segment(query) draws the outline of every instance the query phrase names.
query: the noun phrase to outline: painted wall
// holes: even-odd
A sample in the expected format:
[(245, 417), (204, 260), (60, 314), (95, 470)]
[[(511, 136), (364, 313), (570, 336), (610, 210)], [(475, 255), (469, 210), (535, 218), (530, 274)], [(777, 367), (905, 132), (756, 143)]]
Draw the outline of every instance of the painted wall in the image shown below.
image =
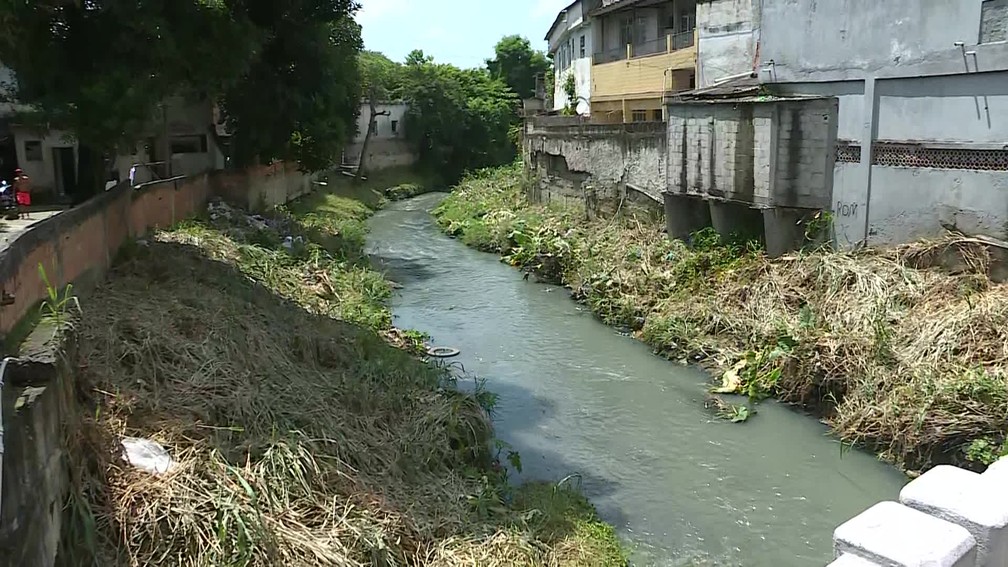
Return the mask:
[(831, 204), (837, 121), (837, 101), (833, 99), (809, 99), (805, 100), (699, 102), (668, 104), (668, 187), (670, 192), (682, 195), (739, 203), (754, 208), (782, 207), (812, 209), (828, 208)]
[[(884, 245), (938, 235), (948, 228), (1008, 239), (1008, 148), (1003, 144), (1008, 127), (1008, 43), (977, 43), (997, 35), (1008, 18), (1008, 3), (973, 0), (922, 3), (915, 0), (819, 2), (812, 0), (766, 1), (762, 24), (762, 60), (774, 62), (760, 78), (784, 94), (834, 95), (840, 100), (838, 138), (861, 149), (835, 166), (833, 211), (836, 241), (844, 247), (864, 243)], [(811, 41), (823, 48), (807, 49)]]
[[(549, 52), (553, 57), (554, 65), (554, 77), (553, 110), (563, 110), (569, 103), (564, 87), (567, 75), (572, 73), (575, 77), (577, 101), (576, 109), (579, 114), (587, 115), (591, 112), (590, 101), (592, 93), (591, 88), (591, 66), (595, 45), (594, 30), (591, 22), (586, 15), (598, 2), (577, 2), (568, 7), (566, 14), (558, 15), (557, 24), (548, 38)], [(585, 41), (584, 57), (581, 57), (581, 37)], [(568, 54), (562, 60), (561, 52)], [(568, 66), (566, 57), (570, 59)]]
[(697, 0), (697, 17), (698, 40), (697, 87), (702, 88), (711, 86), (719, 79), (754, 70), (758, 42), (760, 37), (760, 0)]
[(626, 98), (638, 98), (661, 97), (663, 90), (671, 88), (670, 80), (666, 73), (666, 69), (681, 70), (694, 70), (696, 55), (695, 46), (680, 50), (627, 60), (613, 62), (594, 66), (592, 70), (592, 92), (593, 100), (610, 100)]
[[(76, 142), (67, 133), (58, 131), (40, 132), (25, 127), (15, 126), (11, 128), (15, 138), (17, 161), (18, 167), (24, 170), (31, 180), (32, 191), (39, 193), (54, 193), (56, 189), (56, 163), (54, 157), (54, 148), (63, 147), (73, 148), (75, 164), (78, 160)], [(41, 142), (41, 159), (35, 159), (29, 160), (25, 144), (34, 142)]]

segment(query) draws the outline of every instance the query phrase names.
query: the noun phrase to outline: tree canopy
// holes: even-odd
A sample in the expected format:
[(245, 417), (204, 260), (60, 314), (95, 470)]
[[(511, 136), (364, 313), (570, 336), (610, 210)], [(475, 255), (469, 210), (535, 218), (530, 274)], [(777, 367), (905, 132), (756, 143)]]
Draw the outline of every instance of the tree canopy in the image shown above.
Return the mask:
[(495, 46), (495, 57), (486, 61), (487, 68), (493, 76), (501, 79), (521, 98), (534, 97), (536, 85), (536, 77), (540, 75), (547, 76), (551, 74), (552, 64), (543, 52), (532, 49), (529, 39), (516, 35), (511, 35), (501, 39)]
[(421, 164), (435, 171), (448, 180), (458, 179), (465, 170), (506, 163), (514, 159), (516, 148), (510, 140), (511, 129), (517, 124), (519, 100), (507, 84), (484, 69), (461, 69), (448, 64), (439, 64), (419, 50), (409, 54), (402, 69), (401, 92), (410, 106), (406, 122), (407, 136), (417, 144)]
[(360, 90), (355, 56), (360, 49), (360, 29), (352, 18), (357, 6), (352, 0), (292, 0), (279, 3), (268, 0), (19, 0), (0, 3), (0, 61), (15, 72), (17, 101), (32, 107), (39, 122), (70, 133), (94, 156), (113, 151), (117, 145), (135, 143), (161, 102), (174, 94), (224, 99), (226, 115), (235, 133), (235, 148), (242, 160), (297, 159), (307, 170), (327, 166), (351, 130)]

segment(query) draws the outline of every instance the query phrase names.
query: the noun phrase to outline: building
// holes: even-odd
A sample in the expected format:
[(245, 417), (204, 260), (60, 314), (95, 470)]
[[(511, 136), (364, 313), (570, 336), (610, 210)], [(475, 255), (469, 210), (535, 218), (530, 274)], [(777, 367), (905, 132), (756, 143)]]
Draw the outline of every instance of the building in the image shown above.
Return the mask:
[[(371, 138), (368, 142), (366, 168), (379, 169), (414, 165), (418, 158), (414, 145), (407, 140), (405, 130), (406, 115), (409, 108), (407, 104), (402, 102), (386, 101), (376, 104), (376, 110), (381, 114), (374, 119)], [(357, 121), (357, 133), (351, 144), (345, 148), (342, 160), (343, 164), (350, 165), (359, 164), (370, 115), (370, 103), (362, 100)]]
[(670, 94), (695, 88), (696, 78), (696, 34), (697, 0), (603, 0), (600, 6), (589, 13), (593, 35), (592, 43), (594, 50), (591, 72), (591, 112), (594, 122), (636, 122), (664, 120), (664, 102)]
[[(765, 0), (752, 28), (757, 30), (760, 80), (776, 93), (835, 97), (840, 102), (832, 208), (837, 243), (842, 246), (897, 243), (940, 234), (947, 228), (1008, 239), (1008, 0), (960, 0), (953, 2), (907, 0), (827, 2), (812, 0)], [(738, 0), (717, 0), (726, 7)]]
[[(559, 111), (571, 106), (579, 115), (590, 115), (591, 109), (592, 83), (591, 78), (594, 39), (591, 20), (586, 16), (593, 10), (600, 6), (602, 0), (577, 0), (560, 12), (545, 37), (548, 44), (548, 51), (554, 62), (553, 110)], [(576, 101), (570, 101), (568, 95), (568, 85), (573, 82)]]

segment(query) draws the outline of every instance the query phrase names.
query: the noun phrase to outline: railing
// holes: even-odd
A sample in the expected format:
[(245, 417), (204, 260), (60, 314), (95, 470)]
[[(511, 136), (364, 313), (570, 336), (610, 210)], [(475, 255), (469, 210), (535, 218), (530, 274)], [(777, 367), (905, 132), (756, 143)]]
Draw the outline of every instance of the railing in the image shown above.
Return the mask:
[(597, 65), (611, 62), (672, 52), (694, 46), (694, 30), (673, 34), (669, 34), (658, 39), (649, 41), (631, 44), (598, 52), (593, 55), (593, 64)]

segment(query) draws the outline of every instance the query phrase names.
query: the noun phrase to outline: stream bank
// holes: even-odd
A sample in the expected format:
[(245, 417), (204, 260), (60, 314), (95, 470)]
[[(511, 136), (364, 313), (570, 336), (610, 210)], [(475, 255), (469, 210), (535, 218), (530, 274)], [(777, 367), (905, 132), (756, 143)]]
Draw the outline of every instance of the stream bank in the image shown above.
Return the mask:
[[(695, 234), (690, 244), (669, 240), (656, 222), (628, 215), (592, 222), (580, 211), (529, 204), (525, 198), (523, 172), (518, 164), (470, 175), (433, 211), (444, 232), (475, 248), (500, 254), (505, 261), (547, 282), (564, 285), (604, 323), (628, 330), (662, 356), (701, 364), (714, 371), (720, 391), (746, 395), (751, 401), (741, 406), (714, 401), (728, 417), (745, 421), (760, 400), (774, 397), (818, 414), (845, 443), (865, 446), (905, 469), (920, 470), (946, 462), (980, 469), (1005, 451), (1005, 432), (1008, 428), (1008, 286), (989, 280), (991, 257), (985, 248), (967, 239), (950, 238), (892, 249), (851, 252), (811, 251), (769, 260), (756, 245), (725, 241), (710, 231)], [(958, 267), (954, 273), (929, 267), (950, 261)]]
[[(319, 192), (275, 214), (260, 216), (215, 203), (205, 218), (189, 221), (125, 247), (105, 284), (81, 299), (86, 316), (81, 325), (81, 402), (86, 409), (73, 446), (74, 492), (67, 516), (62, 558), (72, 564), (143, 565), (171, 562), (198, 565), (378, 565), (623, 566), (624, 552), (611, 527), (600, 521), (585, 497), (568, 483), (540, 482), (513, 487), (496, 460), (508, 458), (506, 445), (496, 456), (488, 414), (496, 398), (484, 389), (460, 390), (457, 373), (423, 362), (413, 354), (421, 335), (395, 329), (388, 307), (390, 284), (369, 267), (363, 248), (370, 210), (357, 201)], [(118, 442), (124, 436), (152, 439), (166, 448), (174, 461), (170, 473), (158, 477), (119, 464)]]

